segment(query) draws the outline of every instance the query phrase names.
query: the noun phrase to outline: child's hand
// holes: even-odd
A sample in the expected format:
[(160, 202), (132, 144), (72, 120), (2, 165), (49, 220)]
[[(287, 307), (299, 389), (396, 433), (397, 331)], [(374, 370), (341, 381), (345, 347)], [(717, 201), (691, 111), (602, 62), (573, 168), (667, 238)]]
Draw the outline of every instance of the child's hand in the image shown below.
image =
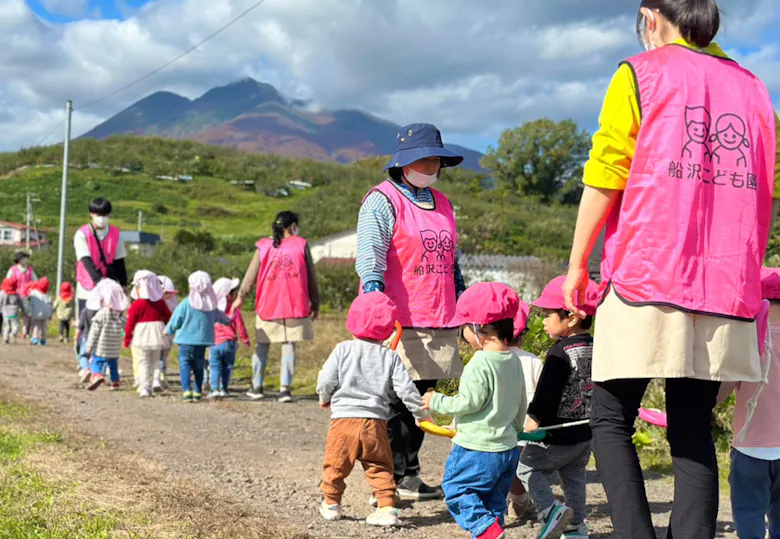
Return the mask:
[(431, 391), (430, 392), (426, 392), (422, 397), (422, 405), (423, 403), (422, 409), (425, 410), (429, 410), (430, 404), (430, 402), (435, 392)]
[(422, 418), (418, 419), (415, 420), (417, 426), (420, 427), (420, 424), (423, 422), (435, 423), (435, 421), (431, 415), (429, 414), (425, 414)]
[(89, 348), (86, 349), (86, 354), (89, 356), (93, 355), (92, 354), (92, 350)]
[(326, 402), (324, 403), (320, 403), (320, 408), (324, 410), (330, 408), (331, 405), (330, 402)]
[(532, 432), (538, 430), (540, 427), (540, 423), (530, 417), (527, 417), (526, 420), (524, 430), (526, 432)]

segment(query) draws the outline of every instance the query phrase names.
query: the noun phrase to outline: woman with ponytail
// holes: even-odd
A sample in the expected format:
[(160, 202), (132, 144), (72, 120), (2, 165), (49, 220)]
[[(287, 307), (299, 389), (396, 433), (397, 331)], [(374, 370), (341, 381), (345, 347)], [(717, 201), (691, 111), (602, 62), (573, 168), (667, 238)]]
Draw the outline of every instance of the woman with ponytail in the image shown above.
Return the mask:
[(306, 240), (298, 236), (298, 215), (285, 210), (277, 215), (272, 226), (273, 238), (262, 238), (256, 245), (257, 249), (246, 273), (233, 308), (238, 311), (256, 284), (256, 352), (253, 358), (252, 389), (246, 394), (254, 400), (264, 399), (263, 383), (270, 345), (276, 343), (282, 344), (282, 361), (279, 402), (292, 402), (290, 391), (296, 358), (295, 342), (314, 339), (312, 323), (318, 316), (319, 306), (319, 296), (315, 268)]
[(640, 403), (651, 378), (665, 379), (668, 437), (673, 460), (675, 487), (668, 537), (707, 539), (715, 537), (719, 498), (718, 464), (711, 432), (711, 417), (721, 382), (757, 382), (761, 377), (755, 319), (761, 307), (761, 267), (780, 195), (780, 169), (775, 169), (777, 150), (776, 118), (768, 90), (758, 78), (729, 58), (713, 40), (719, 30), (720, 14), (716, 0), (641, 0), (636, 31), (645, 52), (622, 62), (608, 89), (584, 178), (584, 186), (564, 292), (568, 308), (577, 313), (575, 297), (582, 297), (588, 284), (587, 259), (601, 230), (607, 224), (602, 259), (602, 299), (596, 317), (592, 372), (594, 383), (591, 419), (594, 455), (607, 495), (616, 536), (626, 539), (656, 538), (643, 481), (642, 470), (631, 438)]

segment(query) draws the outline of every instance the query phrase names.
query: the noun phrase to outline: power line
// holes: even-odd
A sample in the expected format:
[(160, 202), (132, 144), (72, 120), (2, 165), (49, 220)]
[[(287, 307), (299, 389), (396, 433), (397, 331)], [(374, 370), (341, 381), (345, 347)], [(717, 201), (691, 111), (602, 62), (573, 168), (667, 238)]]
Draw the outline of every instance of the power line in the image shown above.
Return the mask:
[(46, 135), (35, 145), (38, 147), (43, 146), (43, 145), (61, 126), (65, 123), (66, 119), (63, 119)]
[(226, 24), (202, 40), (171, 60), (132, 82), (102, 97), (92, 101), (78, 108), (78, 110), (84, 110), (94, 105), (112, 97), (150, 78), (160, 72), (189, 54), (237, 22), (242, 18), (258, 7), (263, 4), (266, 0), (258, 0), (256, 3), (243, 12)]

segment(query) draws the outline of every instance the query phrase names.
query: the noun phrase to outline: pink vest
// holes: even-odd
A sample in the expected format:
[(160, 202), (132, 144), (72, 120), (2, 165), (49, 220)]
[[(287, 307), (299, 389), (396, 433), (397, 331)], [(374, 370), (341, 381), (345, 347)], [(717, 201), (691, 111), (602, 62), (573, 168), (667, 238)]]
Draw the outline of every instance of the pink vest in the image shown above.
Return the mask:
[(431, 188), (435, 208), (430, 210), (422, 209), (410, 200), (390, 181), (385, 181), (370, 192), (380, 192), (388, 198), (395, 212), (395, 225), (386, 263), (385, 280), (385, 292), (397, 305), (399, 322), (406, 328), (447, 328), (455, 313), (456, 299), (454, 276), (457, 236), (454, 214), (449, 200), (441, 193)]
[(735, 63), (673, 44), (627, 60), (635, 75), (642, 119), (628, 181), (620, 202), (608, 218), (602, 264), (602, 283), (610, 284), (623, 300), (634, 305), (666, 305), (685, 311), (749, 321), (755, 318), (761, 306), (761, 266), (767, 243), (773, 191), (776, 143), (774, 110), (767, 89), (755, 76)]
[[(119, 241), (120, 235), (119, 229), (113, 226), (109, 226), (109, 232), (105, 239), (99, 242), (100, 247), (93, 231), (92, 226), (88, 224), (79, 229), (86, 237), (92, 261), (96, 269), (106, 278), (108, 267), (114, 260)], [(81, 261), (77, 262), (77, 282), (86, 290), (92, 290), (96, 285)], [(100, 255), (101, 247), (107, 265), (104, 265)]]
[(33, 281), (33, 270), (32, 266), (28, 266), (25, 271), (21, 271), (17, 263), (11, 267), (12, 274), (15, 278), (17, 282), (17, 288), (18, 292), (21, 297), (27, 297), (27, 284)]
[(256, 246), (260, 253), (261, 261), (257, 279), (256, 313), (263, 320), (297, 319), (309, 317), (311, 312), (308, 288), (308, 272), (306, 262), (306, 239), (294, 236), (283, 239), (278, 249), (273, 247), (273, 240), (265, 238), (257, 242)]

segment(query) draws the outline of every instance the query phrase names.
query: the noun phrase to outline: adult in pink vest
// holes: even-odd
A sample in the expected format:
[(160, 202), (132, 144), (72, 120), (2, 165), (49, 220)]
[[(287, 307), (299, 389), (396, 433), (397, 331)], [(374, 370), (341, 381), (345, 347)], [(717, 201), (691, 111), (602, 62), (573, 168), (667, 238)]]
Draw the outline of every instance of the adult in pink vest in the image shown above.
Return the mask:
[[(396, 151), (385, 168), (389, 177), (370, 191), (363, 201), (358, 220), (356, 269), (361, 279), (363, 294), (381, 290), (397, 304), (399, 321), (405, 329), (397, 350), (421, 394), (435, 387), (438, 380), (460, 378), (462, 365), (457, 346), (457, 330), (451, 328), (457, 294), (465, 289), (456, 258), (457, 232), (453, 210), (449, 199), (430, 186), (438, 179), (440, 168), (459, 165), (463, 158), (444, 147), (440, 132), (431, 124), (412, 124), (401, 129), (397, 136)], [(394, 472), (398, 494), (404, 499), (425, 500), (443, 497), (441, 489), (428, 486), (420, 478), (419, 452), (424, 436), (411, 414), (399, 400), (391, 404), (392, 416), (388, 422), (388, 430), (394, 461)]]
[(270, 345), (276, 343), (282, 344), (282, 357), (279, 402), (292, 402), (291, 388), (296, 360), (295, 343), (314, 339), (312, 321), (318, 317), (319, 307), (319, 294), (314, 263), (306, 240), (299, 237), (298, 216), (294, 213), (285, 211), (277, 214), (273, 227), (273, 238), (262, 238), (256, 244), (256, 250), (242, 283), (234, 306), (236, 310), (240, 309), (245, 299), (256, 285), (255, 307), (256, 313), (256, 351), (252, 359), (253, 367), (252, 387), (247, 394), (253, 400), (264, 399), (263, 384)]
[(668, 537), (707, 539), (715, 536), (719, 497), (717, 460), (711, 432), (711, 416), (721, 382), (758, 381), (761, 376), (755, 319), (761, 307), (761, 269), (775, 208), (776, 118), (769, 95), (762, 82), (731, 59), (712, 41), (719, 29), (719, 11), (715, 0), (642, 0), (636, 31), (646, 51), (624, 62), (610, 85), (589, 161), (585, 167), (583, 192), (564, 292), (569, 309), (577, 313), (574, 298), (588, 287), (587, 257), (606, 223), (601, 269), (603, 297), (596, 318), (592, 373), (595, 386), (592, 408), (593, 445), (600, 477), (606, 490), (616, 535), (625, 539), (656, 538), (644, 487), (642, 472), (631, 437), (640, 404), (651, 378), (665, 379), (669, 442), (674, 465), (675, 491)]
[[(6, 278), (15, 278), (18, 286), (19, 294), (22, 298), (26, 298), (28, 294), (28, 284), (32, 283), (38, 280), (33, 268), (29, 263), (29, 254), (22, 251), (18, 251), (15, 256), (14, 261), (15, 263), (7, 272)], [(24, 321), (22, 338), (26, 338), (29, 333), (30, 325), (30, 321), (29, 317), (25, 316)]]
[(91, 292), (102, 279), (108, 278), (117, 282), (123, 287), (127, 286), (127, 271), (125, 265), (126, 249), (118, 228), (108, 224), (113, 207), (108, 200), (97, 198), (90, 203), (89, 210), (91, 222), (81, 227), (74, 235), (74, 245), (77, 263), (77, 290), (76, 294), (79, 313), (84, 308)]

